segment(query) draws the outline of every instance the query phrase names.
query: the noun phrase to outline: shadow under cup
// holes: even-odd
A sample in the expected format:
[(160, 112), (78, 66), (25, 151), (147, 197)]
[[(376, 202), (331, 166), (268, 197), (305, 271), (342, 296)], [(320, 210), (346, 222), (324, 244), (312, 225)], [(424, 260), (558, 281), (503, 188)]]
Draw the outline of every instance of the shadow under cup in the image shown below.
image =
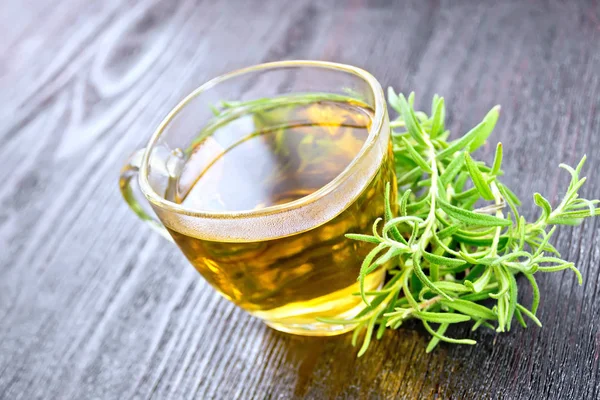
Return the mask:
[[(362, 261), (374, 245), (348, 239), (346, 233), (370, 233), (373, 222), (384, 213), (384, 189), (391, 181), (393, 205), (396, 195), (389, 123), (383, 91), (373, 76), (359, 68), (326, 62), (291, 61), (265, 64), (237, 71), (210, 81), (185, 98), (163, 121), (145, 148), (134, 155), (122, 172), (120, 186), (125, 199), (137, 214), (168, 239), (174, 241), (201, 275), (225, 297), (277, 330), (304, 335), (335, 335), (352, 329), (354, 325), (319, 322), (319, 318), (348, 320), (365, 307), (358, 295), (357, 279)], [(157, 215), (158, 221), (137, 202), (131, 184), (139, 179), (139, 187)], [(386, 271), (379, 269), (366, 278), (365, 289), (373, 290), (381, 286)]]

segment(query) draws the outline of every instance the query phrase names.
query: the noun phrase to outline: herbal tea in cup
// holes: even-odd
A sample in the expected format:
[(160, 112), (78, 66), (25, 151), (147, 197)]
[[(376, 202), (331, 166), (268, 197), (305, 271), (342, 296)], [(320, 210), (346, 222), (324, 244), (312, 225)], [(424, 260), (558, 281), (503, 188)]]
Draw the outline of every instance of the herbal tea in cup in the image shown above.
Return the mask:
[[(360, 297), (351, 295), (359, 290), (357, 281), (362, 261), (374, 245), (347, 239), (346, 233), (370, 233), (374, 221), (384, 213), (384, 187), (389, 182), (396, 188), (388, 118), (382, 88), (370, 74), (354, 67), (322, 62), (292, 61), (265, 64), (245, 69), (214, 79), (193, 92), (167, 116), (144, 150), (137, 153), (123, 170), (120, 183), (123, 194), (133, 210), (167, 238), (173, 240), (203, 277), (222, 295), (277, 330), (304, 335), (333, 335), (352, 329), (353, 325), (338, 325), (318, 322), (317, 318), (352, 319), (364, 306)], [(130, 182), (137, 175), (141, 189), (160, 221), (153, 219), (135, 199)], [(365, 279), (365, 288), (374, 290), (382, 284), (386, 272), (380, 268)]]

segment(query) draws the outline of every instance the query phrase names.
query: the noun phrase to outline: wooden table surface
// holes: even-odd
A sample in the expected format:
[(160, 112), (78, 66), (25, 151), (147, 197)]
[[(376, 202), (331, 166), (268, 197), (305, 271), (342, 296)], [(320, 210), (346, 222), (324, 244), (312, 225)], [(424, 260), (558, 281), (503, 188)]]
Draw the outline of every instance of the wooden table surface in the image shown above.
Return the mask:
[[(387, 398), (410, 399), (600, 399), (600, 219), (558, 233), (558, 249), (581, 268), (586, 280), (580, 288), (570, 272), (542, 276), (540, 317), (546, 326), (496, 335), (488, 330), (469, 334), (469, 326), (450, 333), (476, 338), (478, 346), (443, 345), (431, 354), (424, 353), (428, 336), (414, 324), (387, 334), (359, 360), (348, 335), (332, 338), (305, 338), (276, 333), (217, 295), (199, 276), (174, 246), (148, 230), (123, 203), (117, 187), (117, 175), (126, 156), (143, 145), (159, 122), (180, 99), (207, 79), (243, 66), (281, 59), (321, 59), (353, 64), (371, 71), (383, 85), (417, 93), (417, 105), (426, 106), (435, 92), (445, 96), (452, 130), (463, 132), (477, 122), (493, 104), (502, 104), (502, 114), (494, 139), (505, 142), (506, 180), (525, 201), (525, 212), (533, 218), (532, 193), (539, 190), (556, 202), (565, 189), (568, 178), (556, 168), (559, 162), (575, 163), (587, 151), (589, 180), (582, 193), (589, 198), (600, 198), (600, 7), (597, 1), (514, 1), (510, 2), (428, 1), (171, 1), (7, 0), (0, 5), (0, 371), (0, 399), (268, 399)], [(482, 149), (479, 155), (490, 162), (495, 143)], [(531, 293), (525, 284), (520, 294), (528, 305)]]

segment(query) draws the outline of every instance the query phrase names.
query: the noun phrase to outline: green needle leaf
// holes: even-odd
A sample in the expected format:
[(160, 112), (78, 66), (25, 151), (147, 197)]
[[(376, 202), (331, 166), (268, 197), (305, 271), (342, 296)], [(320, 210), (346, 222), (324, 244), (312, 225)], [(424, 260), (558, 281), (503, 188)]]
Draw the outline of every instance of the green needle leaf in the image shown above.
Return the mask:
[(471, 319), (468, 315), (447, 312), (443, 313), (431, 312), (421, 311), (416, 314), (420, 319), (430, 322), (435, 323), (454, 323), (465, 322)]
[(411, 92), (408, 97), (408, 103), (410, 111), (414, 114), (414, 107), (415, 93), (413, 92)]
[(484, 306), (471, 301), (468, 301), (460, 299), (455, 299), (454, 301), (450, 302), (443, 300), (440, 301), (442, 304), (454, 310), (465, 314), (469, 316), (474, 319), (480, 319), (495, 320), (497, 317), (495, 313), (490, 309)]
[(433, 254), (423, 251), (422, 254), (423, 258), (431, 264), (443, 266), (453, 267), (460, 266), (466, 264), (466, 261), (459, 259), (446, 257)]
[(426, 349), (426, 353), (430, 353), (437, 345), (440, 341), (440, 337), (444, 337), (443, 336), (450, 324), (446, 323), (442, 323), (438, 329), (436, 333), (437, 333), (437, 336), (433, 336), (428, 345)]
[(422, 320), (422, 322), (426, 330), (433, 336), (441, 340), (449, 343), (458, 344), (465, 344), (472, 345), (476, 344), (476, 341), (469, 339), (457, 339), (449, 338), (438, 333), (434, 331), (426, 321)]
[[(449, 146), (437, 155), (437, 159), (442, 159), (453, 154), (458, 151), (463, 149), (469, 145), (469, 152), (474, 150), (483, 144), (492, 131), (494, 127), (499, 114), (500, 107), (496, 106), (487, 114), (483, 121), (462, 137), (450, 143)], [(473, 143), (477, 145), (470, 145)]]
[(444, 184), (448, 184), (456, 177), (463, 167), (464, 163), (464, 153), (462, 152), (455, 156), (440, 177), (440, 179)]
[(512, 202), (516, 207), (521, 206), (521, 202), (519, 198), (507, 187), (504, 185), (500, 184), (499, 187), (504, 198), (508, 201)]
[[(387, 182), (385, 189), (384, 205), (385, 211), (385, 219), (384, 219), (386, 223), (393, 219), (393, 215), (390, 202), (391, 190), (390, 182)], [(390, 234), (394, 240), (398, 241), (405, 244), (407, 243), (398, 230), (396, 226), (395, 226), (390, 229)]]
[(431, 114), (433, 115), (435, 112), (436, 107), (438, 100), (439, 102), (440, 97), (437, 93), (433, 95), (431, 107)]
[(517, 304), (516, 307), (519, 311), (527, 316), (532, 320), (540, 327), (542, 327), (542, 324), (538, 318), (532, 313), (520, 304)]
[(405, 138), (401, 138), (401, 139), (404, 144), (406, 149), (409, 153), (413, 161), (427, 173), (431, 174), (432, 172), (431, 168), (429, 165), (415, 149)]
[(413, 262), (414, 272), (421, 282), (428, 287), (435, 293), (442, 296), (448, 300), (452, 300), (452, 298), (444, 292), (437, 287), (425, 274), (421, 268), (419, 257), (420, 258), (419, 253), (415, 253), (412, 259)]
[(516, 309), (515, 312), (515, 314), (519, 323), (520, 323), (523, 328), (527, 328), (527, 325), (520, 310), (518, 309)]
[(377, 318), (373, 317), (369, 322), (367, 326), (365, 337), (363, 341), (363, 344), (360, 349), (358, 353), (357, 357), (361, 357), (366, 351), (371, 341), (372, 335)]
[(362, 299), (365, 304), (369, 305), (369, 301), (368, 301), (364, 292), (364, 280), (367, 274), (367, 271), (371, 268), (374, 259), (376, 255), (382, 251), (386, 247), (386, 243), (380, 243), (379, 245), (372, 249), (369, 253), (365, 258), (361, 266), (360, 274), (358, 279), (360, 284), (360, 290)]
[(399, 201), (399, 212), (400, 216), (406, 216), (407, 214), (407, 204), (409, 197), (411, 193), (410, 189), (407, 189), (403, 194)]
[(498, 175), (501, 170), (501, 166), (503, 158), (503, 148), (502, 143), (499, 142), (497, 145), (494, 161), (492, 166), (491, 173), (493, 175)]
[(433, 111), (433, 118), (432, 125), (430, 131), (430, 139), (436, 139), (444, 130), (445, 108), (444, 101), (444, 97), (439, 98), (435, 104), (435, 108)]
[(500, 106), (496, 104), (496, 106), (492, 108), (484, 118), (483, 122), (478, 126), (482, 125), (479, 129), (477, 134), (471, 142), (469, 147), (469, 151), (472, 152), (474, 151), (483, 145), (493, 130), (499, 117), (500, 110)]
[(548, 233), (543, 235), (543, 240), (539, 243), (538, 248), (534, 254), (533, 253), (533, 258), (537, 257), (542, 254), (542, 253), (547, 247), (549, 241), (556, 229), (556, 227), (553, 227)]
[(349, 233), (351, 234), (346, 234), (345, 237), (354, 240), (377, 244), (380, 243), (380, 239), (370, 235), (359, 234), (355, 234)]
[[(470, 289), (464, 285), (456, 282), (450, 281), (441, 281), (437, 282), (434, 282), (434, 285), (441, 290), (446, 291), (458, 293), (465, 293), (470, 291)], [(420, 295), (429, 290), (428, 288), (423, 288)]]
[(539, 288), (533, 274), (524, 274), (529, 281), (532, 288), (533, 298), (532, 303), (531, 310), (534, 315), (537, 313), (538, 305), (539, 307), (540, 295)]
[(494, 200), (494, 195), (490, 187), (486, 181), (486, 179), (481, 172), (469, 154), (465, 154), (465, 164), (473, 182), (475, 186), (481, 195), (485, 200)]
[(377, 267), (385, 264), (389, 261), (409, 251), (403, 247), (390, 247), (386, 253), (378, 258), (372, 266), (367, 273), (369, 273), (376, 269)]
[(400, 174), (396, 177), (398, 177), (398, 185), (401, 186), (411, 183), (413, 183), (423, 175), (423, 170), (419, 167), (418, 166), (403, 174)]
[(511, 225), (511, 221), (486, 214), (481, 214), (466, 210), (452, 205), (438, 198), (438, 202), (443, 211), (447, 213), (451, 217), (468, 225), (481, 226), (507, 226)]
[(406, 124), (407, 129), (409, 133), (417, 143), (423, 146), (426, 146), (426, 143), (423, 137), (423, 133), (421, 128), (416, 118), (415, 117), (411, 107), (402, 93), (398, 97), (398, 105), (402, 116)]
[(542, 195), (538, 193), (534, 193), (534, 200), (535, 204), (542, 208), (543, 214), (541, 219), (545, 220), (549, 217), (552, 212), (552, 209), (550, 204), (547, 199), (545, 199)]
[(473, 290), (472, 291), (477, 293), (480, 292), (486, 287), (490, 280), (492, 276), (492, 269), (488, 267), (487, 269), (486, 267), (483, 273), (475, 282), (465, 281), (465, 286), (469, 287)]
[(579, 285), (582, 285), (583, 281), (583, 278), (580, 271), (575, 267), (573, 263), (565, 263), (560, 265), (552, 266), (547, 267), (543, 266), (538, 267), (538, 271), (543, 272), (556, 272), (568, 269), (572, 270), (576, 275), (578, 282)]
[(456, 225), (449, 225), (449, 226), (441, 230), (437, 233), (437, 237), (439, 240), (443, 240), (454, 235), (458, 230), (459, 232), (460, 227)]
[(392, 87), (388, 87), (388, 102), (393, 109), (399, 114), (401, 115), (402, 114), (401, 109), (399, 105), (399, 98), (397, 94), (395, 92)]
[(508, 278), (509, 282), (509, 301), (507, 313), (507, 330), (510, 330), (513, 317), (516, 309), (518, 292), (517, 285), (514, 275), (508, 272), (506, 274)]

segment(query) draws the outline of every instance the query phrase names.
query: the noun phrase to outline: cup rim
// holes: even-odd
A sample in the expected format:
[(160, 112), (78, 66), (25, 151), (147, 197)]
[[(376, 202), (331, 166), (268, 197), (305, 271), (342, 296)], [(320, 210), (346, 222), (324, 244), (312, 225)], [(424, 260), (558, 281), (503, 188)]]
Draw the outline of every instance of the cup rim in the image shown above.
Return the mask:
[[(145, 197), (155, 206), (167, 211), (188, 216), (204, 218), (245, 218), (273, 214), (297, 209), (328, 195), (353, 173), (353, 167), (361, 161), (374, 146), (382, 128), (386, 112), (385, 99), (382, 87), (373, 75), (363, 69), (349, 65), (331, 62), (307, 60), (291, 60), (265, 63), (235, 70), (212, 79), (203, 84), (190, 93), (174, 107), (160, 123), (149, 140), (144, 150), (138, 176), (140, 188)], [(251, 72), (287, 67), (315, 67), (346, 72), (359, 77), (367, 82), (375, 100), (374, 115), (368, 136), (360, 150), (344, 170), (328, 183), (314, 192), (299, 199), (286, 203), (270, 206), (255, 210), (231, 211), (204, 211), (186, 207), (180, 204), (165, 199), (153, 190), (148, 180), (148, 172), (150, 155), (159, 138), (176, 115), (196, 97), (207, 90), (228, 79)]]

